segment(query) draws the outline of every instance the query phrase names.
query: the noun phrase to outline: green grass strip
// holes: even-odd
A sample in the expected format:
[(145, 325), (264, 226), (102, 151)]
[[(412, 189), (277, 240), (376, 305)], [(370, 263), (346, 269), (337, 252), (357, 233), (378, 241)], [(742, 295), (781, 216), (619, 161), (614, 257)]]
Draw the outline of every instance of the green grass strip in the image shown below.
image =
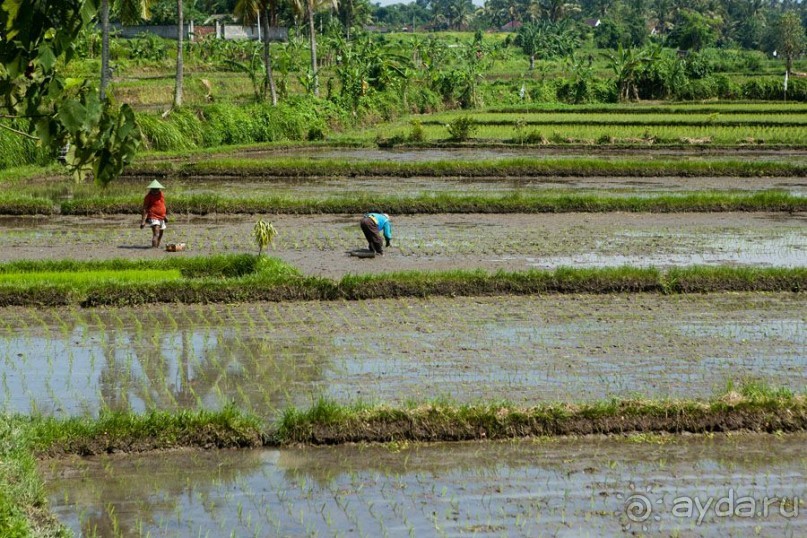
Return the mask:
[(65, 454), (87, 455), (120, 451), (143, 451), (187, 447), (221, 448), (254, 447), (263, 445), (263, 425), (259, 419), (229, 405), (219, 411), (152, 411), (143, 415), (114, 411), (102, 412), (98, 418), (77, 418), (61, 419), (42, 417), (33, 420), (28, 439), (28, 448), (37, 455), (57, 456)]
[[(647, 119), (641, 118), (625, 119), (624, 116), (611, 119), (594, 119), (582, 117), (563, 119), (481, 119), (475, 120), (474, 125), (481, 126), (515, 127), (516, 125), (525, 126), (574, 126), (578, 125), (593, 126), (624, 127), (709, 127), (713, 128), (728, 127), (807, 127), (807, 119), (790, 120), (765, 118), (757, 119), (737, 119), (731, 117), (713, 120), (688, 119), (684, 118)], [(444, 122), (437, 120), (428, 120), (421, 123), (425, 126), (443, 126)]]
[(53, 164), (48, 166), (34, 165), (29, 165), (13, 167), (12, 168), (0, 169), (0, 184), (16, 186), (16, 184), (25, 183), (29, 182), (34, 179), (60, 177), (68, 179), (69, 175), (66, 167), (60, 164)]
[(41, 280), (33, 284), (0, 286), (0, 306), (52, 306), (73, 305), (85, 307), (137, 305), (159, 303), (181, 303), (185, 304), (307, 300), (359, 300), (402, 297), (520, 295), (578, 293), (690, 293), (746, 291), (797, 292), (807, 290), (807, 268), (688, 267), (663, 272), (655, 268), (621, 267), (593, 268), (569, 268), (489, 273), (481, 270), (426, 272), (404, 272), (369, 275), (348, 275), (339, 280), (302, 276), (298, 271), (281, 261), (263, 258), (253, 272), (227, 276), (205, 274), (196, 277), (164, 281), (124, 282), (114, 280), (87, 285)]
[(683, 115), (690, 114), (790, 114), (807, 111), (807, 105), (801, 103), (787, 104), (775, 104), (754, 102), (748, 103), (728, 102), (723, 104), (684, 104), (657, 106), (653, 105), (622, 105), (618, 104), (610, 105), (595, 104), (589, 105), (537, 104), (487, 108), (483, 112), (490, 113), (507, 114), (524, 113), (541, 114), (545, 113), (588, 114), (626, 114), (630, 115), (655, 114)]
[(337, 444), (349, 442), (448, 441), (510, 438), (532, 436), (657, 433), (703, 433), (738, 430), (765, 432), (791, 432), (807, 430), (807, 398), (784, 389), (774, 390), (758, 384), (752, 384), (725, 393), (710, 400), (669, 400), (617, 399), (585, 404), (543, 404), (531, 407), (520, 407), (507, 402), (471, 404), (458, 404), (435, 402), (405, 407), (373, 406), (362, 403), (344, 405), (322, 398), (307, 410), (286, 409), (270, 437), (276, 444)]
[(52, 201), (46, 198), (23, 195), (0, 195), (0, 215), (51, 215), (57, 213), (57, 208)]
[[(807, 211), (807, 198), (780, 191), (765, 191), (753, 193), (701, 192), (686, 194), (643, 196), (605, 196), (590, 194), (527, 194), (517, 193), (502, 195), (479, 194), (471, 195), (447, 193), (412, 196), (362, 196), (319, 198), (303, 198), (288, 196), (256, 196), (248, 198), (234, 198), (211, 195), (170, 196), (167, 201), (171, 212), (179, 214), (228, 214), (251, 213), (310, 214), (361, 213), (368, 207), (382, 207), (386, 212), (397, 214), (484, 213), (554, 213), (577, 212), (660, 212), (790, 211)], [(65, 215), (135, 214), (140, 212), (142, 200), (135, 197), (109, 198), (105, 197), (69, 201), (62, 204), (61, 211)]]
[(155, 175), (176, 176), (248, 177), (253, 178), (269, 177), (288, 178), (321, 177), (504, 177), (587, 176), (620, 176), (643, 177), (676, 176), (731, 176), (744, 177), (777, 176), (802, 177), (807, 175), (807, 165), (786, 162), (751, 160), (716, 160), (704, 161), (629, 159), (609, 160), (590, 158), (561, 159), (521, 158), (490, 160), (402, 162), (386, 161), (360, 161), (340, 159), (315, 160), (299, 157), (294, 158), (240, 159), (212, 159), (191, 163), (159, 162), (129, 168), (125, 175), (138, 177)]
[(274, 273), (290, 275), (298, 274), (296, 270), (284, 262), (274, 258), (260, 257), (248, 254), (228, 254), (222, 255), (166, 258), (154, 260), (111, 259), (107, 260), (25, 260), (8, 262), (0, 264), (0, 279), (3, 275), (27, 273), (62, 273), (95, 272), (102, 273), (158, 271), (179, 271), (184, 278), (200, 278), (207, 277), (232, 278), (259, 273)]
[(114, 283), (125, 284), (172, 281), (182, 278), (182, 273), (177, 269), (163, 270), (120, 270), (69, 272), (39, 272), (5, 273), (0, 274), (0, 287), (7, 286), (16, 286), (27, 287), (45, 284), (62, 285), (69, 285), (79, 289), (83, 289), (100, 284)]

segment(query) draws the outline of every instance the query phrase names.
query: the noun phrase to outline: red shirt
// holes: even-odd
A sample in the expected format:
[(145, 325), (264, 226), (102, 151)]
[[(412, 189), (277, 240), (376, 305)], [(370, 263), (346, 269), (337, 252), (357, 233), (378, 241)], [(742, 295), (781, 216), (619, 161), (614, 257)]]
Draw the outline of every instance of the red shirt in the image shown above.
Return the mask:
[(161, 220), (165, 220), (166, 214), (166, 209), (164, 195), (162, 191), (159, 191), (155, 193), (149, 192), (144, 199), (144, 208), (147, 213), (147, 219)]

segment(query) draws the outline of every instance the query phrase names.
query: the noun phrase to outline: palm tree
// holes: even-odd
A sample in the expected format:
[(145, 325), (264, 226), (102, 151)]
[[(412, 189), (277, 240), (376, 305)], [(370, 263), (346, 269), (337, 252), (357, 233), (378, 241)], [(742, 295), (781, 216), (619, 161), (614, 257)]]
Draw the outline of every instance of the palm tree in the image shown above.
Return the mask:
[(178, 26), (177, 41), (176, 75), (173, 108), (181, 107), (183, 95), (183, 72), (184, 68), (183, 59), (184, 16), (183, 15), (183, 0), (177, 0), (177, 22)]
[(351, 38), (351, 30), (353, 26), (361, 27), (370, 22), (371, 18), (371, 8), (369, 0), (342, 0), (337, 7), (337, 16), (344, 28), (346, 38), (349, 42)]
[[(101, 14), (102, 42), (101, 60), (102, 60), (100, 87), (100, 100), (106, 101), (106, 91), (109, 81), (109, 63), (110, 7), (110, 0), (101, 0), (100, 10)], [(149, 9), (151, 0), (118, 0), (117, 7), (120, 19), (123, 24), (136, 24), (141, 20), (149, 18)]]
[(311, 63), (313, 81), (313, 93), (317, 98), (319, 95), (318, 67), (317, 60), (316, 31), (314, 21), (314, 13), (325, 8), (334, 9), (338, 9), (338, 0), (293, 0), (295, 10), (301, 14), (305, 11), (308, 17), (310, 39)]
[(564, 0), (530, 0), (528, 10), (533, 20), (537, 20), (545, 18), (554, 23), (559, 21), (572, 12), (580, 12), (580, 7), (576, 2)]
[(235, 9), (235, 13), (238, 18), (242, 20), (244, 24), (251, 24), (259, 20), (264, 31), (262, 35), (263, 47), (263, 61), (265, 69), (265, 75), (262, 94), (264, 99), (268, 92), (271, 96), (272, 105), (276, 106), (278, 101), (277, 92), (272, 70), (270, 50), (270, 42), (268, 29), (270, 24), (270, 18), (273, 25), (276, 21), (277, 7), (277, 0), (238, 0)]
[(106, 100), (106, 88), (108, 84), (109, 76), (109, 15), (110, 9), (109, 4), (109, 0), (102, 0), (100, 8), (101, 14), (102, 38), (101, 63), (100, 98), (102, 102)]

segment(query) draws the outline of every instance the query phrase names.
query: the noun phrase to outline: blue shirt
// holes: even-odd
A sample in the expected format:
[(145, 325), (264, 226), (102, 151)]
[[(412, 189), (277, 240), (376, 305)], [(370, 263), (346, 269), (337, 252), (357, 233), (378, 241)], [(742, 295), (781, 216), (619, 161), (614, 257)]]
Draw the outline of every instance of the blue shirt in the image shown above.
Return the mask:
[(383, 214), (379, 213), (369, 213), (364, 216), (373, 218), (378, 226), (379, 229), (383, 234), (386, 239), (390, 240), (392, 239), (391, 226), (391, 222), (389, 217)]

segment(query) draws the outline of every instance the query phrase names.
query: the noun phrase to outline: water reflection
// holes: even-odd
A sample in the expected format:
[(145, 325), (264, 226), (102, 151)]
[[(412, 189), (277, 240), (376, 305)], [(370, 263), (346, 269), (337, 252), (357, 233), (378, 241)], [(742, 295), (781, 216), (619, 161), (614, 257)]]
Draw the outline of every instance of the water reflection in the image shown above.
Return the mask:
[(184, 308), (173, 312), (166, 308), (154, 311), (118, 310), (89, 312), (58, 310), (44, 314), (36, 322), (34, 311), (24, 311), (3, 333), (4, 363), (2, 369), (5, 406), (8, 411), (76, 414), (95, 413), (102, 409), (143, 411), (148, 409), (217, 408), (229, 402), (267, 418), (273, 417), (277, 408), (292, 403), (300, 405), (312, 401), (311, 391), (319, 386), (329, 355), (329, 341), (314, 335), (281, 334), (269, 323), (249, 318), (250, 312), (244, 309), (245, 319), (238, 319), (225, 312), (225, 316), (211, 308)]
[(110, 535), (120, 528), (123, 535), (210, 536), (460, 535), (468, 533), (515, 536), (560, 535), (616, 535), (626, 530), (625, 503), (630, 494), (646, 493), (656, 511), (647, 531), (668, 535), (677, 533), (747, 535), (754, 532), (765, 535), (802, 534), (807, 530), (807, 518), (782, 517), (778, 512), (752, 519), (716, 517), (712, 512), (700, 523), (671, 515), (672, 499), (681, 497), (722, 498), (732, 489), (739, 496), (751, 496), (760, 501), (766, 498), (805, 499), (807, 464), (802, 449), (806, 436), (743, 436), (641, 439), (592, 438), (422, 445), (406, 444), (167, 454), (160, 457), (106, 457), (49, 463), (44, 467), (52, 510), (76, 533)]
[(749, 378), (799, 391), (805, 386), (806, 303), (794, 294), (721, 294), (704, 296), (617, 295), (580, 298), (575, 296), (404, 299), (355, 302), (310, 302), (224, 306), (164, 306), (89, 310), (50, 309), (41, 313), (31, 309), (8, 309), (0, 329), (0, 378), (3, 409), (9, 412), (83, 415), (106, 407), (117, 410), (216, 408), (230, 402), (269, 420), (286, 404), (308, 407), (320, 394), (341, 402), (360, 400), (393, 404), (444, 397), (461, 402), (507, 398), (515, 404), (531, 405), (537, 402), (598, 400), (615, 397), (710, 398), (730, 380), (738, 384)]

